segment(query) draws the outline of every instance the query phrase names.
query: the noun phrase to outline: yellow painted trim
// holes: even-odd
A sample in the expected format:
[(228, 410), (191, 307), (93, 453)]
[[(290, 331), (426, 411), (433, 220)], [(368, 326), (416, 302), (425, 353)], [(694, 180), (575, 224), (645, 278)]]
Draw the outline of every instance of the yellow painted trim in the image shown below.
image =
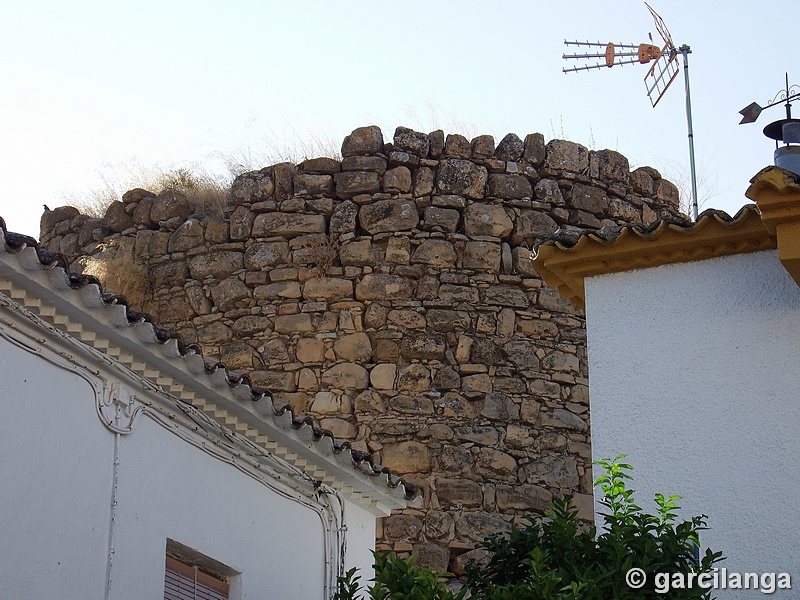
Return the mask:
[(745, 195), (755, 201), (761, 211), (764, 224), (770, 233), (777, 236), (779, 260), (798, 285), (800, 285), (800, 177), (779, 167), (768, 167), (757, 174), (753, 179)]
[(570, 301), (577, 309), (585, 309), (585, 294), (584, 281), (586, 277), (655, 267), (668, 264), (697, 261), (717, 257), (776, 248), (776, 238), (769, 233), (762, 222), (757, 208), (752, 204), (742, 209), (734, 220), (727, 220), (718, 213), (708, 213), (691, 226), (683, 226), (662, 221), (654, 230), (644, 233), (632, 226), (623, 228), (611, 243), (592, 233), (583, 235), (574, 246), (566, 247), (556, 242), (549, 242), (540, 246), (532, 261), (534, 268), (548, 286), (557, 289), (562, 297)]

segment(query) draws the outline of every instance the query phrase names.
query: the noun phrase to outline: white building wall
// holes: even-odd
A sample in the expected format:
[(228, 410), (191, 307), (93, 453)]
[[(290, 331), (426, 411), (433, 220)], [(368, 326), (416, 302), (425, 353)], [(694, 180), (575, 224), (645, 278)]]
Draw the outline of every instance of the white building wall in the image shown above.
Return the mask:
[[(272, 491), (253, 478), (184, 441), (148, 417), (140, 417), (132, 434), (119, 436), (116, 507), (112, 537), (111, 595), (106, 596), (106, 579), (112, 502), (115, 435), (101, 424), (95, 411), (93, 391), (86, 381), (0, 338), (0, 520), (3, 530), (0, 540), (0, 587), (3, 597), (20, 599), (63, 598), (104, 598), (124, 599), (159, 598), (163, 593), (165, 547), (169, 537), (241, 572), (232, 585), (232, 599), (323, 599), (325, 563), (324, 529), (318, 513)], [(374, 543), (374, 517), (357, 505), (346, 503), (350, 565), (368, 569), (373, 560), (368, 551)]]
[(0, 590), (3, 597), (23, 600), (66, 598), (104, 598), (106, 563), (111, 504), (113, 437), (100, 424), (91, 400), (93, 393), (88, 383), (75, 375), (60, 369), (0, 338)]
[(683, 517), (706, 513), (711, 530), (703, 533), (701, 541), (729, 557), (723, 565), (730, 571), (792, 572), (794, 588), (800, 585), (800, 519), (795, 503), (800, 493), (800, 341), (800, 289), (782, 267), (774, 250), (597, 277), (586, 280), (592, 439), (594, 460), (626, 452), (634, 468), (634, 486), (640, 506), (654, 511), (653, 494), (682, 494)]

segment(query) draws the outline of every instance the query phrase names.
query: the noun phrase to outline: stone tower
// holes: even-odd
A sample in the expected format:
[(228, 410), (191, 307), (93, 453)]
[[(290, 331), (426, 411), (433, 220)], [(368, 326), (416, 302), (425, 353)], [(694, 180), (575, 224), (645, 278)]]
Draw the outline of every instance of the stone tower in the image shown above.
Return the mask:
[(584, 319), (539, 280), (529, 263), (530, 249), (538, 237), (563, 229), (650, 223), (661, 216), (678, 215), (678, 189), (649, 167), (629, 171), (627, 159), (613, 150), (593, 151), (567, 141), (507, 135), (496, 147), (491, 135), (468, 139), (439, 131), (424, 134), (400, 127), (389, 144), (375, 126), (357, 129), (343, 141), (342, 159), (314, 158), (297, 165), (282, 163), (237, 177), (229, 200), (215, 216), (188, 196), (133, 190), (109, 207), (103, 219), (92, 219), (66, 207), (43, 214), (41, 237), (45, 248), (64, 253), (78, 271), (94, 261), (134, 281), (141, 306), (164, 326), (201, 345), (205, 356), (243, 373), (299, 415), (311, 415), (320, 425), (422, 488), (423, 506), (386, 518), (377, 534), (377, 548), (418, 553), (421, 563), (458, 573), (485, 535), (509, 529), (519, 515), (546, 508), (553, 495), (572, 494), (582, 517), (592, 518), (592, 484)]

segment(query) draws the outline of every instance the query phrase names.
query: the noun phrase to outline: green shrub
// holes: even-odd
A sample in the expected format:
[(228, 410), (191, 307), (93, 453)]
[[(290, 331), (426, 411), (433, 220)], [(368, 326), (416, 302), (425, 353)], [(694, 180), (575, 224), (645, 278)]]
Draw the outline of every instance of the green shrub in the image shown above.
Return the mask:
[[(613, 600), (664, 598), (666, 590), (657, 588), (656, 574), (694, 574), (711, 573), (715, 564), (722, 559), (721, 553), (708, 550), (701, 559), (696, 556), (700, 531), (706, 529), (705, 515), (677, 522), (678, 496), (655, 495), (657, 510), (655, 514), (647, 513), (635, 503), (633, 490), (627, 487), (632, 467), (620, 461), (625, 455), (596, 462), (605, 472), (596, 481), (603, 494), (600, 504), (605, 508), (603, 529), (589, 528), (578, 520), (570, 498), (555, 499), (544, 516), (526, 517), (527, 525), (506, 535), (492, 535), (483, 542), (490, 555), (487, 562), (467, 564), (467, 585), (455, 597), (441, 578), (445, 575), (414, 565), (414, 557), (402, 559), (390, 554), (375, 554), (376, 583), (369, 591), (370, 600), (460, 600), (468, 592), (476, 600)], [(335, 600), (351, 600), (357, 598), (358, 586), (354, 569), (341, 581)], [(695, 585), (687, 589), (670, 589), (668, 595), (670, 599), (711, 598), (711, 591)], [(641, 569), (647, 580), (641, 588), (632, 589), (626, 581), (626, 576), (632, 568)]]
[[(416, 557), (412, 555), (405, 559), (390, 553), (373, 553), (375, 560), (375, 583), (368, 591), (368, 599), (373, 600), (462, 600), (468, 590), (464, 588), (455, 594), (442, 579), (450, 574), (441, 573), (414, 564)], [(337, 592), (334, 596), (334, 600), (353, 600), (358, 598), (359, 578), (354, 567), (344, 577), (340, 578)]]
[[(605, 522), (599, 534), (595, 528), (584, 530), (577, 518), (577, 511), (570, 507), (570, 498), (555, 499), (544, 517), (528, 517), (528, 527), (515, 529), (507, 536), (493, 535), (484, 542), (491, 555), (486, 565), (468, 565), (467, 580), (476, 597), (488, 600), (520, 599), (529, 600), (660, 598), (664, 593), (657, 593), (655, 575), (659, 573), (711, 573), (714, 564), (722, 559), (721, 553), (708, 550), (698, 563), (696, 559), (700, 531), (706, 529), (706, 515), (694, 517), (687, 521), (677, 522), (678, 496), (655, 495), (657, 514), (647, 513), (635, 503), (633, 490), (627, 487), (626, 481), (631, 480), (631, 465), (620, 462), (622, 455), (612, 460), (606, 459), (596, 463), (606, 471), (595, 481), (604, 494), (599, 503), (607, 510), (602, 513)], [(695, 585), (693, 589), (670, 589), (669, 598), (711, 598), (711, 591)], [(626, 582), (626, 575), (631, 568), (640, 568), (646, 576), (646, 582), (641, 589), (632, 589)]]

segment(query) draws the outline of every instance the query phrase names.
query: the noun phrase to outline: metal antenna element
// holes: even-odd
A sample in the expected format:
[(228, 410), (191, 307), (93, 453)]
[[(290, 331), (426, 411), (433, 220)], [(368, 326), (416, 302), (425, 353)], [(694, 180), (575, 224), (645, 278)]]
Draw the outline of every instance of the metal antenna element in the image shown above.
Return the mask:
[(603, 53), (562, 54), (562, 59), (573, 60), (604, 59), (604, 63), (585, 65), (561, 69), (565, 73), (572, 72), (619, 65), (639, 63), (646, 64), (652, 60), (660, 57), (661, 51), (657, 46), (646, 44), (620, 44), (596, 42), (585, 42), (564, 40), (564, 44), (568, 46), (599, 47), (606, 48)]
[[(682, 56), (684, 69), (687, 122), (691, 175), (693, 217), (697, 221), (698, 213), (698, 206), (695, 159), (688, 66), (688, 55), (692, 52), (688, 44), (676, 49), (669, 31), (663, 19), (646, 1), (645, 4), (654, 19), (656, 29), (665, 44), (661, 48), (652, 44), (618, 44), (597, 42), (563, 41), (566, 46), (605, 47), (605, 53), (562, 54), (562, 59), (569, 60), (605, 59), (604, 63), (587, 64), (561, 69), (565, 73), (581, 71), (634, 63), (647, 64), (654, 61), (644, 78), (647, 94), (654, 109), (677, 76), (679, 71), (678, 56)], [(618, 48), (624, 51), (617, 52)]]

